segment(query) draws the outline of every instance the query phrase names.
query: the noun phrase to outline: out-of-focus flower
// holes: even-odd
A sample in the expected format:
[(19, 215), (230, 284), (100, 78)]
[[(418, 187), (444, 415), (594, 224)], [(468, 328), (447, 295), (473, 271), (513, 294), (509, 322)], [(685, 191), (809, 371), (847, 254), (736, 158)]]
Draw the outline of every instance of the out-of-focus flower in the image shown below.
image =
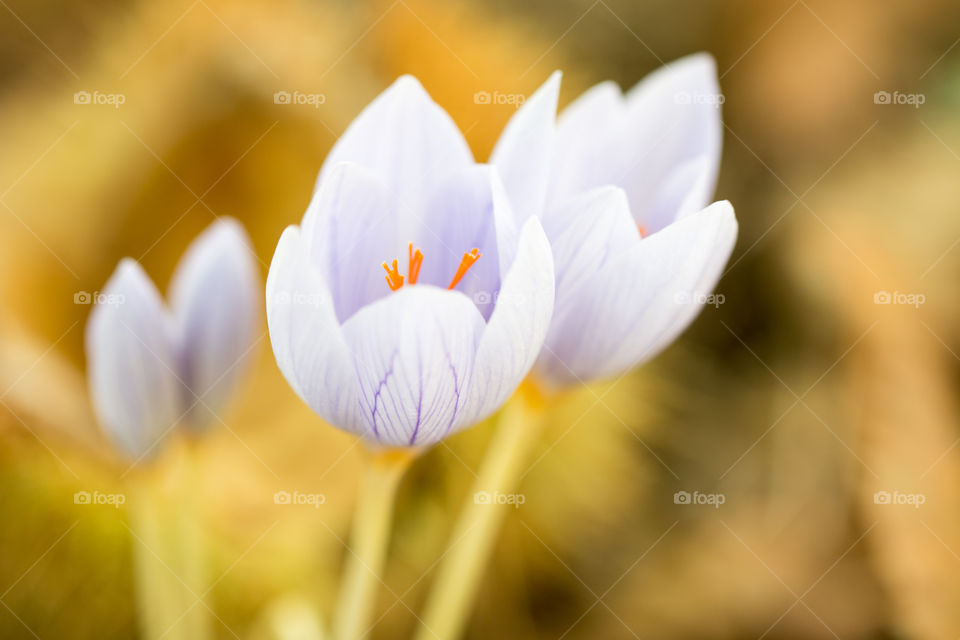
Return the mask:
[[(526, 375), (539, 352), (553, 311), (554, 288), (553, 263), (549, 244), (538, 219), (527, 222), (519, 231), (496, 170), (476, 163), (455, 124), (412, 77), (401, 77), (357, 117), (334, 147), (321, 170), (317, 190), (300, 226), (287, 227), (280, 240), (267, 279), (267, 315), (271, 340), (278, 365), (295, 391), (316, 413), (335, 426), (389, 446), (426, 446), (479, 421), (497, 409)], [(405, 258), (407, 269), (398, 268), (397, 256)]]
[(721, 149), (720, 96), (713, 59), (702, 54), (683, 59), (653, 73), (624, 95), (613, 82), (598, 84), (576, 100), (555, 120), (560, 75), (555, 74), (515, 113), (494, 149), (491, 161), (500, 171), (519, 219), (539, 215), (553, 248), (556, 267), (556, 309), (535, 373), (548, 383), (558, 385), (612, 376), (629, 369), (654, 356), (688, 326), (710, 295), (732, 250), (738, 232), (731, 204), (722, 201), (706, 207), (714, 191)]
[(257, 270), (248, 238), (240, 223), (223, 217), (203, 232), (190, 246), (177, 267), (170, 284), (169, 308), (141, 266), (131, 258), (122, 260), (99, 296), (86, 327), (86, 347), (89, 383), (95, 411), (108, 436), (121, 451), (137, 459), (148, 456), (176, 425), (198, 432), (217, 419), (217, 415), (236, 390), (256, 340), (261, 295)]

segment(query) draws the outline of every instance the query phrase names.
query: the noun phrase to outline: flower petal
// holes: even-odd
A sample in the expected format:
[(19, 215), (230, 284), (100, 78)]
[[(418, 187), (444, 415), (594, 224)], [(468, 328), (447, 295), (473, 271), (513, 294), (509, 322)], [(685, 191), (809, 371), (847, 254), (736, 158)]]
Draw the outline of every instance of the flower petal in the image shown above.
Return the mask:
[(554, 152), (555, 123), (561, 75), (557, 70), (517, 111), (509, 121), (494, 148), (490, 161), (499, 171), (518, 222), (522, 224), (530, 215), (540, 215), (545, 204), (550, 168)]
[[(552, 218), (545, 222), (548, 237), (551, 238), (556, 272), (556, 300), (554, 316), (562, 316), (569, 305), (580, 306), (576, 292), (581, 284), (603, 268), (607, 262), (640, 242), (640, 234), (630, 212), (626, 196), (622, 189), (608, 186), (592, 190), (575, 197)], [(556, 224), (560, 229), (554, 229), (548, 224)]]
[(352, 359), (336, 315), (331, 295), (324, 281), (307, 256), (307, 248), (298, 227), (290, 226), (282, 234), (273, 258), (266, 283), (267, 317), (270, 338), (277, 364), (288, 382), (301, 399), (325, 420), (346, 430), (355, 423), (358, 410), (356, 376)]
[(421, 228), (415, 237), (415, 244), (423, 250), (424, 258), (418, 282), (446, 288), (451, 282), (465, 253), (474, 248), (480, 249), (481, 257), (466, 273), (455, 288), (475, 301), (485, 319), (492, 313), (494, 299), (504, 276), (515, 256), (518, 234), (509, 202), (495, 168), (485, 165), (474, 165), (450, 176), (434, 194), (427, 207)]
[(238, 222), (229, 218), (221, 218), (201, 234), (190, 246), (178, 265), (171, 282), (170, 299), (175, 325), (175, 342), (178, 354), (179, 375), (187, 385), (183, 407), (192, 407), (187, 415), (187, 424), (196, 429), (210, 423), (231, 398), (249, 364), (260, 324), (261, 287), (253, 250), (246, 233)]
[(337, 317), (341, 323), (351, 316), (361, 307), (390, 293), (382, 263), (398, 259), (405, 265), (407, 245), (414, 233), (413, 228), (401, 231), (396, 199), (389, 193), (381, 180), (368, 170), (354, 163), (341, 163), (332, 167), (328, 176), (315, 194), (303, 219), (302, 236), (312, 263), (326, 282), (334, 301)]
[(614, 179), (621, 175), (629, 153), (629, 143), (624, 134), (626, 104), (620, 88), (611, 80), (596, 85), (584, 93), (563, 110), (557, 119), (555, 151), (547, 205), (547, 214), (573, 196), (583, 191), (609, 184), (620, 184)]
[(702, 209), (714, 192), (721, 153), (722, 127), (719, 103), (722, 99), (717, 82), (715, 62), (708, 54), (696, 54), (671, 63), (647, 76), (624, 96), (613, 82), (604, 82), (587, 91), (560, 114), (557, 126), (557, 149), (547, 208), (548, 213), (578, 192), (609, 184), (620, 186), (626, 191), (634, 219), (651, 232), (658, 231), (681, 215)]
[(422, 210), (424, 195), (429, 193), (447, 172), (461, 168), (472, 162), (473, 158), (465, 140), (449, 115), (433, 101), (417, 80), (411, 76), (402, 76), (365, 108), (336, 143), (327, 158), (318, 179), (319, 186), (335, 164), (346, 161), (358, 163), (372, 171), (384, 181), (390, 191), (396, 195), (404, 206), (414, 211)]
[[(657, 231), (675, 218), (686, 192), (669, 183), (669, 177), (679, 168), (692, 160), (701, 159), (705, 162), (703, 178), (696, 171), (690, 174), (689, 190), (694, 188), (698, 179), (706, 180), (699, 188), (698, 201), (690, 204), (695, 212), (706, 206), (715, 188), (722, 146), (721, 98), (714, 59), (707, 54), (695, 54), (670, 63), (646, 77), (627, 93), (627, 129), (624, 133), (634, 152), (613, 182), (622, 185), (627, 192), (634, 217), (652, 231)], [(659, 191), (665, 187), (680, 197), (669, 203)], [(663, 209), (673, 213), (667, 220)]]
[(463, 409), (477, 347), (485, 324), (475, 306), (465, 295), (425, 285), (403, 288), (361, 310), (343, 326), (344, 336), (354, 356), (357, 377), (359, 381), (361, 414), (351, 427), (369, 439), (393, 446), (427, 445), (438, 441), (449, 433)]
[(714, 288), (734, 246), (738, 226), (731, 205), (726, 201), (716, 203), (673, 224), (636, 244), (634, 248), (611, 260), (581, 284), (575, 293), (578, 302), (565, 305), (565, 313), (555, 317), (535, 371), (540, 377), (557, 386), (612, 376), (627, 370), (651, 358), (676, 338), (690, 323), (702, 307), (703, 300)]
[(85, 340), (89, 383), (95, 412), (109, 437), (120, 450), (137, 459), (155, 452), (154, 446), (175, 426), (181, 416), (181, 386), (176, 373), (176, 362), (170, 319), (159, 293), (138, 263), (128, 258), (122, 261), (100, 294), (101, 303), (95, 306), (87, 323)]
[(516, 257), (501, 286), (494, 310), (480, 341), (465, 407), (454, 426), (458, 429), (471, 426), (496, 411), (509, 397), (527, 374), (539, 353), (549, 326), (554, 304), (554, 265), (549, 242), (538, 219), (532, 216), (525, 224), (521, 231)]

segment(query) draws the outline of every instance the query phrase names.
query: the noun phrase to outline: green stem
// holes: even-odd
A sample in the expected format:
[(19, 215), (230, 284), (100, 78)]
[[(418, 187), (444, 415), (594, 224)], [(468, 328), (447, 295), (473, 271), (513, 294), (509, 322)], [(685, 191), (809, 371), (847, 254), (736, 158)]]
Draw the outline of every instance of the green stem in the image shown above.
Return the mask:
[(209, 640), (212, 636), (210, 613), (203, 599), (208, 587), (207, 583), (206, 558), (203, 540), (203, 529), (201, 521), (202, 510), (197, 495), (200, 487), (197, 469), (196, 453), (193, 442), (188, 442), (182, 453), (178, 492), (180, 498), (177, 512), (179, 527), (175, 554), (183, 584), (181, 584), (184, 607), (183, 619), (180, 624), (186, 628), (188, 636), (192, 640)]
[(381, 575), (388, 545), (394, 502), (399, 481), (414, 456), (411, 451), (391, 449), (374, 453), (367, 464), (352, 527), (350, 548), (335, 619), (334, 636), (337, 640), (356, 640), (364, 636), (369, 630), (378, 587), (382, 581)]
[(171, 540), (168, 523), (169, 509), (157, 477), (153, 474), (141, 474), (136, 478), (128, 508), (130, 527), (134, 537), (131, 542), (133, 555), (135, 587), (141, 633), (143, 640), (189, 640), (185, 628), (177, 622), (183, 611), (182, 586), (173, 572), (169, 550)]
[(461, 512), (451, 537), (453, 541), (438, 569), (415, 640), (454, 640), (461, 635), (468, 619), (484, 570), (487, 566), (504, 518), (511, 505), (496, 502), (495, 496), (514, 493), (533, 445), (538, 439), (545, 421), (543, 398), (530, 382), (525, 384), (504, 409), (477, 480)]
[(176, 459), (173, 470), (160, 464), (136, 474), (129, 503), (130, 528), (133, 534), (134, 573), (141, 632), (143, 640), (207, 640), (212, 637), (208, 611), (202, 601), (205, 574), (204, 553), (197, 500), (193, 452), (187, 447), (171, 452)]

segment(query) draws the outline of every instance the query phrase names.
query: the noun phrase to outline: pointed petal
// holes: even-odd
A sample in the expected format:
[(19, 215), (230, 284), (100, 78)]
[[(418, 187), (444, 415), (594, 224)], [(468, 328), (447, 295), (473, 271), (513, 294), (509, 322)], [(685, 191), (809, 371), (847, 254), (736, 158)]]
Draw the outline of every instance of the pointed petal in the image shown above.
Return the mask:
[(455, 123), (443, 109), (433, 101), (417, 80), (411, 76), (402, 76), (361, 112), (334, 146), (322, 168), (318, 184), (322, 184), (326, 174), (338, 163), (346, 161), (358, 163), (375, 173), (400, 200), (403, 205), (415, 211), (421, 210), (424, 197), (448, 171), (459, 169), (474, 161), (471, 152)]
[(425, 255), (418, 282), (444, 288), (449, 285), (459, 266), (465, 252), (478, 248), (482, 256), (467, 272), (455, 288), (474, 300), (484, 317), (488, 318), (493, 309), (493, 302), (504, 275), (514, 259), (518, 235), (510, 205), (495, 168), (485, 165), (474, 165), (450, 176), (429, 201), (420, 231), (415, 236)]
[(549, 221), (563, 225), (559, 231), (547, 227), (548, 236), (552, 239), (553, 254), (555, 263), (557, 296), (554, 313), (555, 317), (563, 315), (569, 306), (579, 307), (579, 301), (576, 292), (583, 282), (602, 269), (605, 264), (635, 245), (640, 241), (640, 234), (630, 213), (625, 192), (617, 187), (599, 187), (574, 198)]
[(158, 452), (156, 446), (176, 424), (181, 414), (181, 385), (177, 377), (170, 319), (157, 289), (137, 263), (130, 259), (123, 259), (99, 296), (105, 302), (94, 307), (86, 327), (86, 347), (88, 378), (94, 408), (100, 422), (115, 446), (128, 455), (138, 459)]
[[(325, 280), (333, 298), (338, 319), (341, 323), (354, 314), (359, 308), (388, 294), (390, 290), (384, 280), (385, 272), (381, 265), (394, 259), (405, 262), (408, 242), (413, 238), (413, 230), (401, 230), (396, 199), (389, 193), (381, 180), (368, 170), (354, 163), (341, 163), (332, 167), (328, 176), (315, 194), (304, 217), (301, 234), (312, 262)], [(420, 221), (409, 220), (411, 227)]]
[(266, 283), (267, 317), (270, 338), (277, 364), (288, 382), (301, 399), (326, 421), (347, 430), (355, 423), (358, 409), (356, 376), (352, 359), (336, 317), (331, 295), (325, 283), (308, 258), (306, 244), (302, 241), (298, 227), (290, 226), (283, 232), (273, 258)]
[(483, 320), (473, 303), (464, 295), (425, 285), (404, 288), (362, 309), (343, 326), (343, 333), (355, 359), (356, 375), (359, 381), (361, 414), (354, 426), (355, 431), (363, 429), (365, 438), (394, 446), (428, 445), (440, 440), (450, 432), (463, 408), (477, 346), (484, 327)]
[(260, 327), (261, 286), (253, 249), (243, 228), (235, 219), (221, 218), (201, 234), (190, 246), (179, 263), (171, 282), (170, 299), (175, 325), (175, 342), (177, 349), (180, 375), (188, 388), (184, 398), (184, 407), (191, 407), (186, 422), (195, 429), (217, 420), (217, 415), (231, 398), (248, 367)]
[(563, 110), (557, 119), (556, 144), (547, 207), (547, 214), (572, 196), (595, 187), (611, 184), (620, 184), (615, 178), (621, 175), (630, 150), (623, 131), (626, 103), (619, 86), (610, 80), (596, 85), (584, 93)]
[(496, 305), (480, 341), (465, 407), (455, 426), (459, 429), (473, 425), (493, 413), (506, 401), (530, 370), (543, 344), (553, 311), (554, 297), (554, 270), (550, 245), (538, 219), (532, 216), (525, 224), (521, 232), (516, 258), (505, 278), (496, 301)]
[(507, 124), (492, 153), (490, 163), (498, 168), (519, 225), (532, 215), (540, 215), (545, 204), (550, 168), (554, 152), (555, 121), (561, 77), (561, 73), (557, 70), (518, 110)]
[(536, 369), (538, 375), (557, 386), (612, 376), (634, 367), (651, 358), (673, 341), (690, 323), (702, 307), (703, 300), (714, 288), (731, 253), (737, 234), (737, 222), (729, 202), (718, 202), (695, 214), (690, 215), (640, 242), (633, 248), (610, 261), (577, 289), (577, 305), (568, 305), (566, 314), (555, 318)]
[[(696, 211), (707, 205), (715, 188), (722, 146), (721, 96), (714, 59), (706, 54), (696, 54), (670, 63), (646, 77), (627, 93), (627, 126), (623, 133), (634, 152), (613, 182), (622, 186), (627, 191), (633, 214), (638, 221), (655, 232), (674, 219), (685, 195), (677, 186), (668, 184), (670, 175), (689, 161), (703, 158), (702, 178), (695, 171), (689, 188), (694, 189), (697, 178), (702, 180), (696, 202), (690, 204)], [(665, 185), (674, 195), (674, 202), (664, 201), (665, 196), (659, 192)], [(663, 208), (674, 210), (666, 223)]]

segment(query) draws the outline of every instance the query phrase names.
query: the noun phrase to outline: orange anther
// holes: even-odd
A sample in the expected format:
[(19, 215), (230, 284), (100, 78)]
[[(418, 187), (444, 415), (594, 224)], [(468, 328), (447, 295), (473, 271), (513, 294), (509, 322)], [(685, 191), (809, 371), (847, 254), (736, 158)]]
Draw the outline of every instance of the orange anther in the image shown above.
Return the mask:
[(386, 270), (387, 274), (385, 277), (387, 283), (391, 290), (395, 291), (402, 287), (404, 282), (403, 276), (399, 274), (398, 267), (398, 262), (395, 258), (392, 263), (392, 268), (385, 262), (382, 263), (383, 268)]
[(465, 253), (457, 270), (448, 288), (449, 289), (453, 289), (472, 266), (481, 256), (478, 248), (474, 248), (469, 252)]
[(412, 242), (408, 246), (408, 284), (412, 285), (416, 283), (418, 278), (423, 259), (423, 255), (420, 249), (414, 250)]
[(638, 224), (637, 226), (639, 233), (641, 237), (642, 238), (646, 237), (648, 234), (647, 228), (642, 224)]

